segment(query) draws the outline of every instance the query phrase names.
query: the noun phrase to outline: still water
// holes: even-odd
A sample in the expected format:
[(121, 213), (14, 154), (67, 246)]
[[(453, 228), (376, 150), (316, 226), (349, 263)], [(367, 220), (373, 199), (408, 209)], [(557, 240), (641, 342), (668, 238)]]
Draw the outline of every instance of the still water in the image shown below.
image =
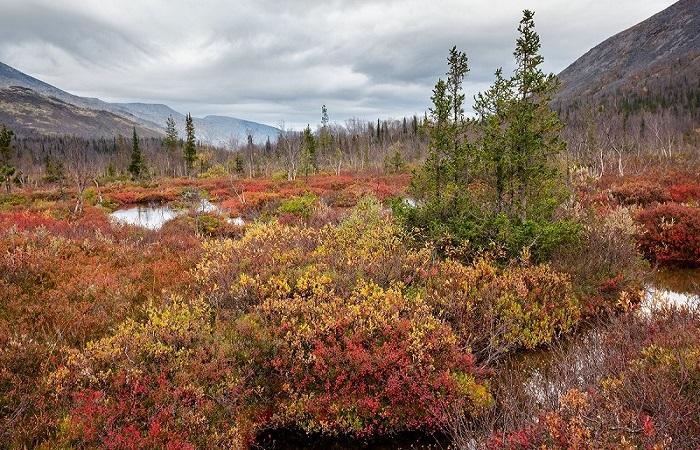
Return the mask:
[[(181, 215), (186, 214), (188, 210), (182, 209), (175, 209), (166, 205), (159, 206), (151, 205), (137, 205), (137, 206), (115, 211), (109, 215), (117, 223), (137, 226), (152, 230), (158, 230), (166, 223)], [(207, 200), (201, 200), (196, 209), (196, 213), (202, 213), (225, 214), (221, 208)], [(244, 220), (240, 217), (226, 219), (229, 223), (240, 226), (245, 224)]]

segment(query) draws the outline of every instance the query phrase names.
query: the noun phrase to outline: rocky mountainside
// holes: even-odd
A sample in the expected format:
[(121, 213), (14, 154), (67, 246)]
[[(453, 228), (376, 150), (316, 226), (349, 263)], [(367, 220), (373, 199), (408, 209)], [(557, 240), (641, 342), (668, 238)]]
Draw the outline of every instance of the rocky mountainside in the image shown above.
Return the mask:
[[(26, 74), (0, 62), (0, 89), (2, 89), (2, 111), (0, 111), (0, 121), (8, 125), (15, 124), (19, 127), (18, 131), (31, 130), (32, 134), (50, 133), (61, 134), (63, 130), (71, 130), (70, 134), (93, 137), (123, 134), (124, 124), (131, 124), (144, 131), (143, 135), (154, 136), (163, 135), (166, 120), (170, 115), (175, 119), (180, 135), (184, 135), (185, 115), (165, 105), (141, 103), (109, 103), (96, 98), (78, 97)], [(263, 144), (268, 138), (273, 141), (278, 137), (279, 129), (258, 123), (230, 117), (218, 116), (207, 116), (203, 118), (194, 117), (194, 121), (197, 139), (203, 142), (220, 146), (227, 146), (232, 139), (244, 144), (248, 132), (252, 134), (255, 142)], [(68, 120), (72, 117), (78, 122), (60, 124), (56, 120)], [(101, 120), (99, 125), (92, 120), (84, 120), (90, 115)], [(43, 106), (49, 110), (42, 111)], [(19, 90), (14, 87), (25, 88)]]
[(629, 113), (660, 108), (673, 108), (697, 114), (700, 104), (700, 0), (681, 0), (665, 10), (638, 24), (608, 39), (591, 50), (573, 63), (559, 75), (563, 87), (554, 103), (562, 112), (571, 113), (586, 105), (603, 106)]
[(13, 86), (0, 88), (0, 123), (4, 124), (9, 127), (19, 135), (30, 136), (63, 135), (71, 135), (87, 138), (94, 138), (107, 137), (119, 135), (130, 136), (134, 127), (141, 137), (155, 137), (163, 135), (160, 131), (145, 127), (135, 121), (108, 111), (78, 106), (24, 87)]

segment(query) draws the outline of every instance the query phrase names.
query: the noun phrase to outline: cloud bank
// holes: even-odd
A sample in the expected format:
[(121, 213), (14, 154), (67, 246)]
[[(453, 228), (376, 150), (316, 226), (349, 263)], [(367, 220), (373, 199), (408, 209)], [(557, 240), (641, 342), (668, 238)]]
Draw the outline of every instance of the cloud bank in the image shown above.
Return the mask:
[(371, 120), (423, 113), (428, 106), (433, 84), (445, 71), (447, 50), (454, 45), (468, 53), (471, 69), (465, 85), (469, 98), (490, 84), (494, 70), (501, 66), (510, 71), (517, 25), (523, 8), (534, 9), (548, 71), (559, 72), (597, 43), (673, 4), (671, 0), (583, 0), (569, 3), (558, 0), (507, 1), (465, 0), (386, 0), (364, 1), (183, 0), (173, 1), (3, 0), (0, 17), (0, 61), (72, 93), (112, 101), (137, 101), (163, 103), (194, 115), (220, 114), (277, 125), (284, 120), (288, 126), (298, 127), (319, 122), (321, 104), (326, 104), (334, 122), (356, 117)]

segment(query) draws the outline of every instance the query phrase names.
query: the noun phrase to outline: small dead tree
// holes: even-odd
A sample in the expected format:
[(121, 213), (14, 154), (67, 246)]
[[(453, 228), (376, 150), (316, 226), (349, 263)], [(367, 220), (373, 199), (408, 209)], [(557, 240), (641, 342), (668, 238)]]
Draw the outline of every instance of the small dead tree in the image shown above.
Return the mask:
[(89, 144), (85, 141), (80, 141), (76, 139), (69, 139), (66, 143), (64, 150), (65, 161), (68, 174), (76, 189), (76, 203), (74, 209), (74, 214), (80, 214), (83, 212), (84, 200), (84, 193), (91, 181), (96, 179), (94, 176), (96, 164), (94, 160), (95, 154), (90, 154)]

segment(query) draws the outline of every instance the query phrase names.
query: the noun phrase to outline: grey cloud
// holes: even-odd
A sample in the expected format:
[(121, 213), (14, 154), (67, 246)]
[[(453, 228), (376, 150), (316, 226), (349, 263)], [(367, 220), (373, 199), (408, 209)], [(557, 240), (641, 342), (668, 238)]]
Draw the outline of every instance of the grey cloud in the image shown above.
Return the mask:
[(98, 96), (107, 100), (160, 102), (197, 115), (224, 114), (275, 124), (283, 120), (294, 127), (317, 122), (321, 103), (328, 105), (332, 118), (340, 122), (353, 115), (368, 120), (423, 112), (427, 107), (435, 79), (444, 74), (447, 51), (454, 44), (468, 53), (472, 70), (465, 85), (469, 97), (487, 85), (500, 65), (510, 71), (512, 50), (521, 8), (534, 8), (548, 70), (558, 72), (595, 44), (673, 3), (669, 0), (619, 0), (612, 6), (608, 0), (585, 0), (564, 3), (559, 0), (504, 1), (466, 0), (305, 1), (243, 0), (118, 1), (96, 0), (5, 0), (0, 18), (0, 60), (76, 94)]

